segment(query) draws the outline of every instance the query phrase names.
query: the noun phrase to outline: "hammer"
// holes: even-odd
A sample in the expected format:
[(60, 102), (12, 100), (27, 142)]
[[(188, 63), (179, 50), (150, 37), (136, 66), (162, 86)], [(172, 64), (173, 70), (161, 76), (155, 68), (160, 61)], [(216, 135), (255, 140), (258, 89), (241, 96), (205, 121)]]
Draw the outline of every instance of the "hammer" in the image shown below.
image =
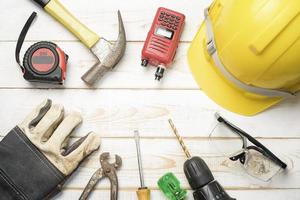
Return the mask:
[(118, 11), (119, 31), (118, 38), (116, 42), (112, 45), (103, 38), (102, 38), (83, 24), (77, 19), (57, 0), (32, 0), (37, 3), (48, 13), (52, 16), (63, 25), (71, 32), (94, 54), (97, 59), (97, 63), (84, 74), (81, 78), (83, 81), (89, 85), (92, 85), (104, 75), (108, 71), (112, 70), (119, 62), (123, 56), (126, 48), (126, 36), (123, 22), (120, 11)]

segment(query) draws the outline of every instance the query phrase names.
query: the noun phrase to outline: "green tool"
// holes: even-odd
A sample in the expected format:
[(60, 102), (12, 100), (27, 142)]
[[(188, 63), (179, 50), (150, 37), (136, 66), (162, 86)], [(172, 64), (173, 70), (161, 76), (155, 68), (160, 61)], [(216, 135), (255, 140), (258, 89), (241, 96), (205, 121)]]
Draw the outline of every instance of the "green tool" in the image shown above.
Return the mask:
[(187, 192), (186, 190), (181, 188), (179, 180), (177, 179), (173, 173), (167, 173), (159, 179), (158, 184), (158, 185), (160, 189), (165, 195), (169, 200), (182, 200), (186, 198)]

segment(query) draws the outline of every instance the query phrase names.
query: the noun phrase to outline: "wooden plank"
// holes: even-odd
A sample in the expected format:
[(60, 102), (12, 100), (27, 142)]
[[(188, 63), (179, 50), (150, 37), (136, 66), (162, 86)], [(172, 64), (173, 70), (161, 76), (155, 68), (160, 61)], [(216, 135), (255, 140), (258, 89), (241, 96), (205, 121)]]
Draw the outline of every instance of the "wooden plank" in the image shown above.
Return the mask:
[[(170, 170), (180, 179), (184, 188), (189, 189), (189, 187), (182, 170), (185, 157), (167, 122), (167, 118), (172, 118), (184, 138), (187, 145), (192, 154), (201, 156), (212, 170), (216, 178), (234, 198), (246, 200), (254, 199), (291, 200), (299, 199), (300, 193), (299, 153), (300, 131), (297, 121), (300, 112), (299, 97), (288, 100), (273, 108), (253, 118), (239, 116), (224, 110), (207, 98), (205, 94), (199, 90), (191, 74), (187, 63), (186, 52), (203, 19), (203, 9), (210, 5), (211, 0), (138, 1), (134, 0), (121, 1), (117, 0), (101, 1), (61, 0), (83, 23), (109, 40), (115, 40), (117, 36), (117, 21), (116, 12), (118, 8), (122, 12), (128, 39), (126, 54), (120, 64), (92, 89), (83, 84), (79, 77), (96, 61), (91, 53), (68, 31), (30, 1), (0, 1), (0, 7), (5, 9), (0, 14), (0, 21), (3, 25), (0, 34), (0, 51), (2, 55), (0, 62), (0, 117), (2, 121), (0, 128), (0, 135), (4, 136), (14, 125), (21, 121), (32, 108), (45, 98), (51, 98), (56, 102), (66, 105), (66, 113), (75, 110), (82, 112), (85, 121), (75, 132), (74, 137), (79, 137), (92, 130), (98, 133), (102, 140), (101, 151), (92, 155), (67, 182), (64, 188), (64, 192), (54, 199), (77, 199), (92, 174), (99, 166), (99, 153), (107, 151), (121, 155), (123, 159), (123, 167), (118, 173), (120, 181), (120, 199), (136, 199), (135, 191), (139, 184), (137, 164), (133, 135), (133, 130), (140, 129), (146, 183), (152, 190), (152, 199), (158, 200), (165, 199), (157, 187), (156, 183), (159, 177)], [(208, 136), (215, 124), (213, 115), (216, 111), (257, 138), (288, 164), (288, 170), (275, 177), (271, 182), (261, 182), (247, 175), (215, 149)], [(63, 88), (46, 85), (32, 85), (23, 80), (22, 75), (14, 59), (16, 40), (26, 20), (34, 9), (40, 15), (30, 30), (23, 51), (37, 40), (51, 40), (57, 42), (67, 53), (70, 57), (66, 84)], [(140, 67), (140, 52), (158, 6), (164, 6), (185, 13), (187, 17), (185, 28), (174, 64), (167, 72), (162, 82), (158, 83), (153, 80), (155, 68), (144, 69)], [(109, 182), (105, 180), (98, 186), (90, 199), (109, 199)], [(193, 199), (191, 190), (187, 199)], [(225, 139), (224, 143), (229, 143), (233, 140)]]
[[(121, 61), (113, 71), (108, 73), (105, 77), (96, 84), (93, 88), (132, 88), (143, 89), (147, 88), (156, 89), (170, 89), (174, 88), (179, 89), (198, 89), (198, 85), (194, 81), (187, 62), (186, 56), (189, 45), (188, 43), (181, 43), (174, 64), (171, 69), (166, 71), (164, 79), (160, 82), (154, 80), (154, 75), (157, 68), (151, 67), (145, 68), (140, 65), (142, 45), (144, 44), (140, 42), (138, 43), (134, 42), (132, 43), (128, 43), (125, 55)], [(15, 56), (13, 51), (17, 42), (2, 42), (0, 45), (0, 51), (3, 55), (0, 61), (0, 88), (56, 88), (88, 88), (85, 83), (81, 80), (81, 76), (96, 62), (96, 60), (92, 53), (78, 42), (59, 42), (58, 44), (69, 56), (67, 72), (67, 78), (64, 86), (56, 86), (45, 84), (32, 84), (23, 79), (22, 73), (19, 67), (15, 61)], [(28, 42), (24, 43), (22, 54), (25, 53), (26, 49), (34, 43)], [(7, 49), (11, 49), (8, 52)], [(21, 59), (24, 57), (21, 55)]]
[[(284, 199), (285, 200), (297, 200), (300, 194), (300, 190), (299, 189), (295, 190), (282, 190), (278, 189), (280, 190), (231, 190), (227, 191), (232, 197), (243, 200), (264, 199), (280, 200)], [(81, 193), (81, 191), (75, 190), (63, 190), (63, 192), (54, 198), (54, 200), (67, 199), (78, 199)], [(104, 199), (109, 199), (110, 197), (110, 192), (111, 191), (107, 190), (102, 191), (96, 190), (91, 194), (90, 198), (91, 200)], [(136, 199), (136, 195), (134, 190), (128, 191), (121, 190), (119, 193), (119, 199)], [(158, 200), (166, 200), (166, 199), (160, 191), (156, 190), (152, 190), (151, 193), (151, 199)], [(188, 195), (187, 199), (193, 199), (192, 195), (192, 191), (188, 191)]]
[[(263, 182), (251, 177), (245, 173), (238, 163), (231, 162), (228, 158), (224, 157), (208, 140), (190, 139), (186, 139), (185, 141), (192, 155), (201, 156), (206, 162), (212, 171), (216, 179), (227, 189), (275, 189), (279, 188), (294, 189), (300, 189), (300, 175), (299, 171), (300, 159), (298, 155), (299, 151), (299, 139), (287, 139), (283, 140), (277, 139), (266, 139), (261, 142), (270, 147), (272, 151), (288, 164), (288, 168), (285, 172), (280, 174), (273, 178), (271, 182)], [(94, 154), (82, 164), (70, 179), (65, 188), (72, 189), (78, 189), (83, 188), (90, 178), (93, 173), (100, 167), (99, 158), (100, 153), (105, 152), (110, 152), (112, 156), (116, 154), (120, 155), (123, 160), (122, 168), (118, 173), (120, 189), (135, 189), (139, 183), (138, 170), (134, 140), (133, 138), (103, 138), (100, 151)], [(149, 188), (157, 189), (157, 180), (164, 174), (168, 172), (173, 172), (181, 182), (184, 188), (190, 188), (183, 173), (183, 164), (186, 158), (176, 139), (146, 139), (142, 138), (141, 143), (143, 158), (145, 182)], [(108, 180), (104, 180), (102, 184), (97, 185), (97, 189), (106, 189), (110, 186)]]
[(76, 131), (76, 135), (79, 136), (92, 130), (96, 131), (103, 137), (126, 137), (131, 136), (134, 129), (138, 128), (142, 136), (152, 138), (156, 137), (167, 138), (173, 137), (173, 134), (166, 119), (172, 118), (183, 136), (186, 137), (208, 137), (208, 136), (215, 124), (214, 114), (217, 110), (225, 117), (248, 132), (255, 137), (270, 138), (299, 138), (299, 125), (297, 120), (292, 120), (298, 118), (300, 110), (300, 106), (298, 98), (289, 100), (255, 117), (249, 118), (236, 115), (222, 109), (209, 99), (201, 91), (187, 90), (95, 90), (46, 90), (16, 89), (12, 90), (1, 89), (0, 94), (1, 109), (0, 116), (1, 119), (7, 119), (0, 128), (0, 134), (4, 134), (17, 123), (22, 121), (27, 114), (37, 105), (46, 98), (54, 99), (54, 103), (60, 103), (66, 106), (66, 112), (70, 112), (70, 110), (77, 110), (83, 114), (84, 122), (80, 128)]
[[(215, 177), (225, 188), (236, 189), (255, 188), (260, 189), (269, 188), (300, 188), (300, 177), (299, 168), (300, 160), (296, 153), (300, 150), (297, 144), (299, 144), (300, 140), (263, 140), (264, 144), (271, 147), (272, 151), (286, 162), (289, 166), (287, 171), (278, 175), (270, 182), (262, 182), (245, 174), (243, 170), (238, 165), (234, 165), (231, 161), (221, 155), (208, 140), (201, 140), (185, 139), (186, 142), (192, 155), (196, 155), (200, 156), (205, 160), (212, 171)], [(145, 179), (146, 184), (151, 188), (157, 188), (156, 183), (159, 178), (167, 172), (173, 172), (182, 183), (182, 187), (189, 188), (183, 172), (183, 164), (186, 159), (176, 139), (142, 139), (141, 144), (142, 148)], [(119, 154), (123, 159), (123, 165), (121, 170), (118, 174), (120, 184), (120, 188), (135, 188), (139, 184), (138, 175), (138, 170), (136, 156), (136, 152), (133, 138), (129, 139), (116, 139), (106, 138), (102, 140), (101, 152), (110, 152), (113, 154)], [(89, 179), (92, 174), (99, 166), (99, 157), (100, 151), (92, 156), (89, 160), (80, 167), (78, 173), (74, 175), (67, 186), (71, 188), (82, 188)], [(108, 187), (104, 182), (104, 186), (100, 184), (97, 188)]]
[[(149, 30), (156, 11), (158, 7), (162, 6), (174, 9), (185, 14), (187, 18), (186, 25), (182, 38), (183, 41), (191, 41), (198, 29), (204, 15), (203, 10), (210, 5), (211, 0), (205, 0), (201, 1), (195, 0), (150, 1), (139, 1), (133, 0), (121, 1), (117, 0), (105, 1), (91, 0), (87, 1), (77, 0), (60, 0), (64, 5), (85, 24), (98, 34), (110, 40), (116, 39), (118, 31), (117, 20), (117, 9), (121, 10), (127, 34), (128, 41), (144, 41)], [(16, 40), (21, 30), (27, 19), (33, 10), (38, 11), (39, 16), (38, 19), (32, 27), (27, 38), (29, 40), (76, 40), (74, 36), (72, 35), (59, 24), (30, 1), (21, 1), (1, 1), (0, 6), (3, 10), (0, 14), (1, 31), (0, 34), (0, 40)]]

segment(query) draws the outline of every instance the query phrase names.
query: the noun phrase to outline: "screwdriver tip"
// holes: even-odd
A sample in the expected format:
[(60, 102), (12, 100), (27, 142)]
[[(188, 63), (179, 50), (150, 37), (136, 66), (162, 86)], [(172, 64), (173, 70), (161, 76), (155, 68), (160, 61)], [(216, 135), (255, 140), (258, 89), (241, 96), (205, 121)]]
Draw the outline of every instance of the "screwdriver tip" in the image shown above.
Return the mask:
[(138, 138), (139, 136), (139, 131), (137, 130), (135, 130), (134, 133), (135, 138)]

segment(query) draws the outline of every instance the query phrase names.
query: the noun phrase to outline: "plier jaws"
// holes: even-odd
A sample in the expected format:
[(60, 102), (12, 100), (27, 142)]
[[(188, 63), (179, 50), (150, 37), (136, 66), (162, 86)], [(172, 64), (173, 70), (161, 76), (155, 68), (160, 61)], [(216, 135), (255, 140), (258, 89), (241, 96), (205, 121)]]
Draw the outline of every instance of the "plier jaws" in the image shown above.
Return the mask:
[(100, 160), (101, 168), (98, 169), (93, 175), (89, 181), (82, 194), (79, 200), (86, 200), (99, 181), (107, 177), (109, 179), (111, 186), (111, 200), (117, 200), (118, 196), (118, 179), (116, 171), (120, 168), (122, 164), (122, 160), (120, 156), (116, 155), (115, 156), (115, 162), (113, 163), (109, 163), (109, 160), (110, 154), (107, 152), (100, 154)]

